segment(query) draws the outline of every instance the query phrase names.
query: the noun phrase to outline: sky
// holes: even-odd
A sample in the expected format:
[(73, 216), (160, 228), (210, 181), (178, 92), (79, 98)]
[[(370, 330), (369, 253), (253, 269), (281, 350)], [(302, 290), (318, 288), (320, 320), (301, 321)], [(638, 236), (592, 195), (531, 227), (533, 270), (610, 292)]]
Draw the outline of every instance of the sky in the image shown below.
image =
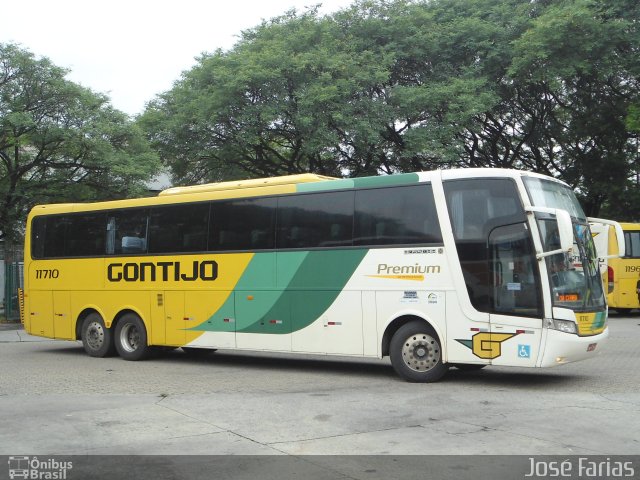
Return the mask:
[(181, 73), (195, 65), (195, 58), (206, 52), (212, 52), (219, 48), (227, 50), (233, 47), (240, 33), (293, 8), (301, 12), (306, 7), (322, 3), (321, 12), (326, 14), (348, 7), (354, 0), (144, 0), (0, 0), (0, 15), (2, 19), (0, 42), (18, 44), (38, 57), (48, 57), (55, 65), (69, 69), (68, 79), (110, 97), (114, 107), (132, 116), (142, 113), (146, 104), (158, 94), (170, 89)]

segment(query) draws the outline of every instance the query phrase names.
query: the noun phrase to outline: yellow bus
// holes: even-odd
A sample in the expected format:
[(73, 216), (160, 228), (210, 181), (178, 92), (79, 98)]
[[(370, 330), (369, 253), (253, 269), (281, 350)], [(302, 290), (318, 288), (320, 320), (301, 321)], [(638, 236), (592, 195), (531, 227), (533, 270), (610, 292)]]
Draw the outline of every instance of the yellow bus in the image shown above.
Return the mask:
[(191, 354), (227, 349), (389, 358), (398, 375), (410, 381), (426, 382), (439, 380), (450, 366), (473, 370), (489, 365), (547, 367), (592, 357), (608, 336), (606, 304), (588, 221), (570, 188), (562, 182), (534, 173), (496, 169), (461, 169), (349, 179), (334, 179), (310, 174), (167, 189), (156, 197), (98, 203), (35, 206), (26, 219), (24, 325), (29, 334), (65, 340), (81, 340), (87, 354), (97, 358), (117, 353), (125, 360), (140, 360), (158, 347), (179, 347)]
[[(634, 309), (640, 309), (640, 223), (620, 223), (622, 230), (621, 235), (616, 233), (616, 230), (609, 225), (596, 221), (591, 223), (592, 231), (596, 248), (599, 253), (603, 281), (607, 289), (607, 298), (608, 306), (623, 314), (628, 313)], [(618, 240), (622, 236), (623, 246), (618, 246)]]

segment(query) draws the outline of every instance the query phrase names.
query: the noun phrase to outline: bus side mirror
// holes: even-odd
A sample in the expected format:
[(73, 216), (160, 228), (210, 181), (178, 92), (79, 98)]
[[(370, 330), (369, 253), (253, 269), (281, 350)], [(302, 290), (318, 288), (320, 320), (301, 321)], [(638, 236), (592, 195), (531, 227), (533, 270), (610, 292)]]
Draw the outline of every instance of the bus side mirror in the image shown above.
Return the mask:
[(573, 224), (569, 213), (566, 210), (558, 209), (556, 211), (556, 220), (558, 224), (558, 228), (560, 237), (560, 249), (565, 252), (567, 252), (573, 249), (574, 243)]
[(525, 211), (529, 213), (540, 213), (554, 215), (556, 224), (558, 239), (557, 238), (559, 248), (553, 250), (538, 252), (536, 256), (538, 259), (562, 253), (570, 253), (574, 246), (574, 236), (573, 225), (570, 214), (566, 210), (543, 207), (535, 207), (526, 207)]
[(588, 220), (591, 223), (597, 223), (610, 226), (610, 227), (614, 228), (618, 249), (618, 254), (600, 256), (600, 258), (605, 259), (624, 257), (626, 249), (624, 237), (624, 233), (620, 224), (614, 221), (605, 219), (589, 217)]

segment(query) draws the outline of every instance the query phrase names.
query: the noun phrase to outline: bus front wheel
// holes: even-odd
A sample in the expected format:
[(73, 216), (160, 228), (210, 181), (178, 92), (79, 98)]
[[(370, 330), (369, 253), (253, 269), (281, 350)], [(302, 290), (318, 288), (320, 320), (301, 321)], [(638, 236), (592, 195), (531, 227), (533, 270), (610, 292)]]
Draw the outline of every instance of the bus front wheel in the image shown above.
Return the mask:
[(448, 371), (448, 366), (443, 363), (440, 340), (434, 330), (427, 323), (420, 321), (411, 321), (398, 329), (391, 339), (389, 352), (393, 369), (403, 378), (412, 382), (436, 382)]
[(147, 357), (151, 350), (147, 343), (147, 335), (145, 326), (141, 319), (135, 314), (129, 313), (123, 316), (118, 322), (115, 329), (115, 346), (121, 358), (132, 361), (141, 360)]
[(81, 338), (85, 351), (89, 356), (101, 358), (110, 356), (114, 354), (114, 343), (112, 331), (106, 327), (102, 318), (99, 314), (94, 312), (88, 315), (82, 323), (81, 330)]

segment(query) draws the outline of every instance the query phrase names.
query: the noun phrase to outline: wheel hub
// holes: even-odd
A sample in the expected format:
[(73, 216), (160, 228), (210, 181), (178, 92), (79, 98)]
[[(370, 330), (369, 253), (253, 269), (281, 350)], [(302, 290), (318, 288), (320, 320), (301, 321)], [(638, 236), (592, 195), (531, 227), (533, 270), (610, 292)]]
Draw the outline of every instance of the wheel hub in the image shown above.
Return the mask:
[(101, 324), (97, 322), (92, 322), (89, 326), (86, 337), (88, 346), (94, 350), (99, 350), (104, 342), (104, 330)]
[(137, 350), (140, 344), (140, 333), (137, 327), (134, 325), (129, 324), (124, 327), (121, 332), (120, 337), (121, 341), (121, 345), (125, 350), (129, 352), (133, 352)]
[(440, 359), (440, 352), (438, 342), (432, 336), (425, 333), (421, 333), (412, 335), (405, 340), (402, 350), (403, 359), (407, 366), (411, 369), (418, 372), (424, 372), (429, 370), (437, 365)]

